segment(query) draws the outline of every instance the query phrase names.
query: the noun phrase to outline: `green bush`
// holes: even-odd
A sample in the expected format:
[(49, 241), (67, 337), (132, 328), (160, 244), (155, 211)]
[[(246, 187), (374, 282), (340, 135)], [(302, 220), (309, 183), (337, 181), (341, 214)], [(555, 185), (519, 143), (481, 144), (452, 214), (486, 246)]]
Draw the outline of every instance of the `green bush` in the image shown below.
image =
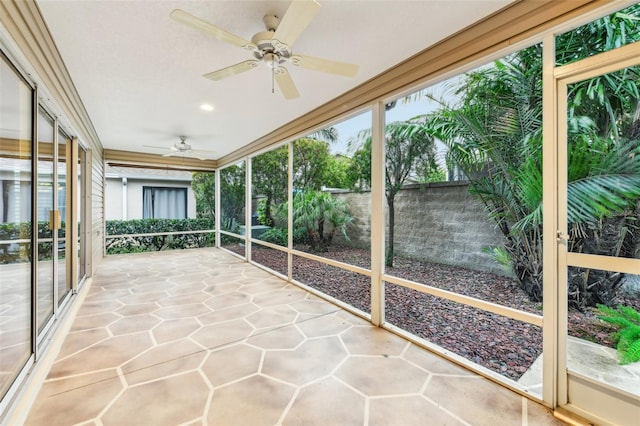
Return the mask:
[(349, 213), (345, 202), (334, 197), (329, 192), (307, 191), (295, 194), (293, 202), (293, 211), (294, 227), (295, 231), (304, 230), (311, 251), (318, 252), (326, 252), (331, 244), (334, 236), (337, 232), (341, 233), (347, 240), (346, 227), (353, 219)]
[(286, 229), (280, 228), (271, 228), (260, 235), (259, 239), (263, 241), (286, 247), (288, 242), (288, 233)]
[(603, 313), (599, 318), (615, 326), (619, 330), (613, 334), (620, 359), (620, 364), (624, 365), (634, 362), (640, 361), (640, 313), (630, 307), (619, 305), (615, 310), (604, 305), (598, 305), (598, 309)]
[(120, 221), (114, 220), (105, 222), (106, 235), (124, 235), (119, 238), (107, 238), (106, 243), (107, 254), (136, 253), (140, 252), (205, 247), (212, 247), (215, 243), (214, 233), (188, 233), (177, 235), (139, 236), (125, 236), (133, 234), (166, 233), (205, 230), (211, 230), (215, 228), (215, 222), (210, 219), (140, 219), (138, 220)]

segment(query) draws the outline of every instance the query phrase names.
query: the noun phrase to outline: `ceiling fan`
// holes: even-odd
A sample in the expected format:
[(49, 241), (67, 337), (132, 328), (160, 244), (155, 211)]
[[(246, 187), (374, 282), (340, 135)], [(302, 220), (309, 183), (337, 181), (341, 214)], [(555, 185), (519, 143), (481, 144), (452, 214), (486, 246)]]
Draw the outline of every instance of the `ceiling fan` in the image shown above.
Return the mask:
[(179, 9), (173, 10), (170, 15), (172, 19), (202, 31), (206, 32), (220, 40), (250, 51), (254, 58), (205, 74), (204, 77), (216, 81), (256, 68), (261, 62), (266, 64), (272, 71), (272, 76), (286, 99), (293, 99), (299, 97), (299, 93), (287, 69), (282, 65), (287, 62), (295, 66), (328, 73), (350, 77), (355, 76), (358, 70), (358, 65), (292, 53), (291, 47), (320, 9), (320, 4), (313, 0), (297, 0), (292, 1), (282, 19), (272, 14), (268, 14), (262, 17), (268, 31), (256, 33), (250, 41), (217, 27), (210, 23)]
[(149, 148), (166, 149), (170, 150), (170, 152), (162, 155), (166, 157), (171, 156), (196, 158), (200, 160), (206, 160), (205, 155), (214, 153), (214, 151), (202, 150), (194, 150), (191, 145), (186, 143), (187, 136), (180, 136), (180, 142), (176, 143), (169, 148), (165, 147), (154, 146), (148, 145), (142, 145)]

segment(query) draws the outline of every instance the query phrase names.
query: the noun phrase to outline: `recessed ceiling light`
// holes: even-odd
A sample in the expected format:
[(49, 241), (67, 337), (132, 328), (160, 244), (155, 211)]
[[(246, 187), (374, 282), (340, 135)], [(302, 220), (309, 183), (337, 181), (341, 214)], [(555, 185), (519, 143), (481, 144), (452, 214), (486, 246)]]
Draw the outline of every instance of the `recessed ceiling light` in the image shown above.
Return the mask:
[(213, 111), (214, 109), (214, 107), (212, 105), (208, 104), (203, 104), (199, 107), (203, 110), (206, 111)]

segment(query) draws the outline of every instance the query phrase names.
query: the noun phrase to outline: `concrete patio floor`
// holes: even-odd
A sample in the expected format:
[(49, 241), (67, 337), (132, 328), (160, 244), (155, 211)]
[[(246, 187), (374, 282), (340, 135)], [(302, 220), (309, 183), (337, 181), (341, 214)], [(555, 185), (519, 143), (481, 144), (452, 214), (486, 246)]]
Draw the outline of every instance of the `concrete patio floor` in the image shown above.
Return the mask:
[(89, 285), (83, 302), (25, 421), (29, 425), (348, 425), (562, 425), (547, 408), (464, 369), (229, 254), (219, 249), (198, 249), (144, 254), (109, 256), (103, 260)]

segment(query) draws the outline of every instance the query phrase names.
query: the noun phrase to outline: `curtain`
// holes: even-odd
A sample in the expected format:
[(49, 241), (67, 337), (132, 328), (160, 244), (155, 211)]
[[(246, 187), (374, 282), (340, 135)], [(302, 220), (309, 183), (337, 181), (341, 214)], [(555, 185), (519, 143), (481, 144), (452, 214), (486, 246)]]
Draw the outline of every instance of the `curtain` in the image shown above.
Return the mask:
[(143, 218), (170, 219), (185, 219), (187, 216), (187, 188), (170, 188), (144, 187), (143, 192)]
[(0, 223), (12, 223), (29, 222), (31, 219), (31, 183), (23, 181), (0, 180)]

